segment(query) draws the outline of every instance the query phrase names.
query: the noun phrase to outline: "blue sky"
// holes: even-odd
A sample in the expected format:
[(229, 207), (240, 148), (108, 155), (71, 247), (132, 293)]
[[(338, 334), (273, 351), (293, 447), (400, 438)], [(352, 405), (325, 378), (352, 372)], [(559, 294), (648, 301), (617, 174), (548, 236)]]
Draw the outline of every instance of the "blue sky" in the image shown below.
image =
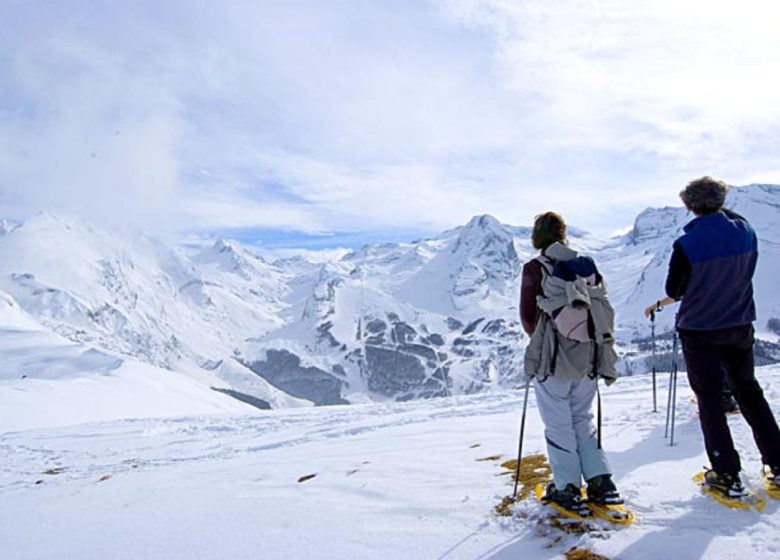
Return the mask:
[(19, 219), (43, 209), (78, 214), (105, 223), (130, 222), (162, 235), (227, 234), (273, 248), (299, 244), (313, 248), (417, 237), (466, 223), (472, 215), (488, 213), (512, 225), (528, 225), (537, 212), (560, 210), (570, 223), (602, 234), (623, 228), (646, 206), (677, 204), (676, 192), (691, 178), (709, 173), (733, 184), (780, 181), (780, 106), (776, 101), (780, 61), (779, 8), (769, 1), (526, 0), (352, 1), (105, 1), (33, 2), (0, 0), (0, 205), (1, 215)]

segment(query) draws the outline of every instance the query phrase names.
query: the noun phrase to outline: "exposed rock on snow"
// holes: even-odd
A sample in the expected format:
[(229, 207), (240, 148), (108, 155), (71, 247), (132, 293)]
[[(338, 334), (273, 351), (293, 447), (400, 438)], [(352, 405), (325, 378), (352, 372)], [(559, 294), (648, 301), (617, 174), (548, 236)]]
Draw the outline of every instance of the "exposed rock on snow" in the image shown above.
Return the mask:
[(347, 404), (345, 400), (341, 398), (341, 383), (332, 375), (318, 368), (310, 366), (302, 366), (300, 358), (287, 350), (277, 350), (269, 349), (264, 360), (258, 360), (244, 364), (279, 389), (293, 396), (308, 400), (320, 405)]

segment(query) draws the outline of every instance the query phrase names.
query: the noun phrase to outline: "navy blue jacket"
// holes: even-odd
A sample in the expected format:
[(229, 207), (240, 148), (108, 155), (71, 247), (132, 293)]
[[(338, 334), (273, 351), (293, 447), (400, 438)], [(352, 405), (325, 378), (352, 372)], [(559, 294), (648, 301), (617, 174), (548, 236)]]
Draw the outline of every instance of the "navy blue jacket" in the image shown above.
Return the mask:
[(682, 298), (677, 325), (679, 329), (698, 330), (712, 330), (747, 325), (753, 322), (756, 318), (752, 281), (756, 266), (758, 254), (756, 234), (745, 218), (728, 210), (722, 210), (713, 214), (697, 217), (685, 226), (684, 233), (675, 243), (666, 284), (667, 295), (676, 299)]

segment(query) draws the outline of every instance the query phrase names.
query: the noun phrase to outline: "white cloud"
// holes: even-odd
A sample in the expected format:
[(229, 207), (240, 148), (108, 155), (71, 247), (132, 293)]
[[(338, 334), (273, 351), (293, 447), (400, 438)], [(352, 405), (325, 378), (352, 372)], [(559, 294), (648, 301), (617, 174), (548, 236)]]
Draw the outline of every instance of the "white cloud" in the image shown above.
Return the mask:
[(308, 202), (331, 224), (341, 224), (347, 230), (375, 230), (415, 226), (422, 229), (437, 229), (467, 220), (471, 215), (472, 209), (481, 207), (485, 203), (480, 185), (457, 176), (447, 176), (438, 166), (417, 164), (373, 165), (338, 165), (310, 158), (285, 154), (258, 155), (259, 166), (266, 169), (273, 181), (286, 185), (288, 192)]
[(721, 163), (729, 158), (749, 158), (762, 134), (776, 138), (780, 124), (780, 109), (774, 93), (780, 84), (780, 37), (776, 31), (780, 5), (764, 0), (739, 2), (703, 0), (660, 0), (652, 2), (637, 0), (571, 0), (514, 2), (505, 0), (451, 0), (442, 4), (464, 23), (489, 28), (496, 38), (498, 57), (510, 85), (516, 91), (539, 96), (539, 116), (549, 127), (548, 144), (642, 151), (659, 157), (659, 163), (688, 169), (706, 166), (729, 169)]
[(179, 114), (178, 103), (172, 91), (159, 84), (155, 71), (137, 68), (136, 63), (121, 60), (86, 40), (54, 34), (40, 43), (31, 41), (22, 49), (12, 49), (4, 61), (12, 76), (18, 103), (0, 123), (0, 139), (9, 149), (6, 163), (0, 170), (0, 191), (23, 201), (31, 211), (52, 208), (84, 213), (100, 220), (102, 215), (140, 222), (170, 206), (176, 193), (179, 163), (176, 153), (177, 145), (186, 125)]
[(438, 230), (465, 222), (471, 215), (488, 212), (509, 223), (529, 223), (535, 213), (553, 208), (563, 212), (571, 223), (606, 233), (622, 226), (645, 205), (674, 203), (678, 187), (693, 176), (708, 173), (739, 184), (757, 177), (776, 182), (776, 154), (780, 148), (780, 107), (774, 101), (780, 56), (774, 25), (780, 9), (770, 2), (583, 0), (441, 0), (437, 2), (227, 2), (214, 3), (119, 1), (105, 5), (84, 1), (0, 7), (0, 190), (0, 212), (13, 216), (46, 208), (79, 212), (111, 222), (125, 220), (160, 229), (185, 231), (245, 228), (292, 229), (316, 235), (331, 231)]
[(284, 230), (292, 229), (312, 234), (321, 234), (329, 230), (317, 217), (318, 211), (303, 204), (296, 204), (253, 200), (235, 192), (214, 189), (210, 192), (198, 192), (183, 201), (180, 210), (182, 214), (191, 218), (199, 230), (210, 230), (250, 228), (262, 228)]
[[(5, 71), (0, 83), (18, 109), (14, 117), (0, 124), (0, 142), (14, 144), (13, 164), (0, 171), (0, 193), (17, 196), (33, 211), (41, 207), (78, 211), (113, 221), (120, 218), (181, 227), (294, 227), (307, 232), (357, 228), (451, 224), (445, 213), (454, 208), (457, 220), (470, 214), (462, 204), (465, 198), (475, 212), (482, 194), (464, 189), (471, 179), (452, 172), (450, 166), (509, 149), (518, 131), (502, 125), (511, 112), (510, 96), (487, 79), (490, 53), (480, 36), (441, 22), (433, 5), (388, 3), (361, 7), (351, 2), (326, 6), (318, 2), (255, 4), (236, 2), (191, 7), (189, 2), (122, 4), (108, 8), (78, 1), (67, 9), (55, 5), (47, 12), (27, 6), (2, 14), (16, 32), (0, 36)], [(460, 194), (461, 200), (449, 200), (450, 193)]]

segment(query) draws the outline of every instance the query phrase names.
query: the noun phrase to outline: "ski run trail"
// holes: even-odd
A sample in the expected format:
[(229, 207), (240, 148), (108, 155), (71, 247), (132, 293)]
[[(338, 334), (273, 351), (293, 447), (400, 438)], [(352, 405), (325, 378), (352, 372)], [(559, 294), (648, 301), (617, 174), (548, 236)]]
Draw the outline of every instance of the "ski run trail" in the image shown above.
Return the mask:
[[(513, 517), (499, 517), (493, 509), (511, 490), (511, 480), (499, 465), (516, 453), (522, 390), (410, 402), (264, 411), (251, 414), (215, 414), (170, 418), (121, 420), (0, 433), (0, 557), (4, 560), (237, 559), (558, 559), (575, 546), (612, 559), (780, 559), (780, 502), (770, 500), (764, 513), (727, 509), (703, 495), (690, 479), (706, 462), (695, 408), (683, 373), (680, 377), (677, 404), (676, 446), (670, 447), (664, 436), (667, 373), (658, 377), (658, 413), (653, 414), (650, 375), (624, 378), (602, 392), (604, 407), (604, 442), (618, 485), (638, 519), (630, 528), (599, 524), (600, 529), (576, 535), (548, 527), (549, 510), (531, 498), (516, 505)], [(761, 487), (760, 458), (742, 416), (729, 417), (749, 485)], [(529, 404), (525, 454), (544, 452), (544, 438), (532, 390)], [(776, 414), (780, 413), (780, 366), (756, 370)]]

